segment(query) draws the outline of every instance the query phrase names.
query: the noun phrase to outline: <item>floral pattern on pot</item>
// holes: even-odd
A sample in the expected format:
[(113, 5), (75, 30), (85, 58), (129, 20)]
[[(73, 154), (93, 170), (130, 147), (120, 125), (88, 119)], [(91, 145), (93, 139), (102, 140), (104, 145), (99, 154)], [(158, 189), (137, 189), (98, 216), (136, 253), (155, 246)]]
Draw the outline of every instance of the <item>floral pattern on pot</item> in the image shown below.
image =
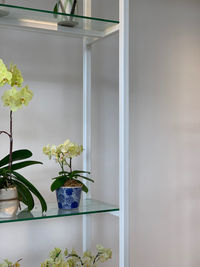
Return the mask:
[(61, 209), (75, 209), (79, 207), (80, 199), (81, 197), (82, 187), (61, 187), (57, 189), (56, 190), (56, 195), (58, 204), (58, 208)]

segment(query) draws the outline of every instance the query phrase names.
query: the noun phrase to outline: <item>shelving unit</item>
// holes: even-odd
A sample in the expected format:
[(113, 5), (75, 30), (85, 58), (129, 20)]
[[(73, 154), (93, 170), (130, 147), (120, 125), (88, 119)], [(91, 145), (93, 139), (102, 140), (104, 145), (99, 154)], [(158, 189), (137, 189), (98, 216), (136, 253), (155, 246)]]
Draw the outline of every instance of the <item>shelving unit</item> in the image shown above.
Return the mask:
[[(46, 214), (42, 214), (40, 208), (36, 206), (32, 212), (22, 212), (18, 214), (17, 218), (0, 220), (0, 223), (2, 223), (60, 217), (66, 216), (83, 215), (83, 250), (90, 249), (90, 214), (97, 213), (106, 212), (119, 217), (119, 238), (120, 242), (119, 247), (119, 267), (129, 267), (129, 180), (129, 44), (129, 0), (119, 0), (120, 6), (120, 23), (116, 21), (91, 17), (91, 0), (84, 0), (83, 12), (85, 16), (80, 16), (58, 13), (56, 17), (54, 12), (9, 5), (0, 4), (0, 28), (10, 28), (20, 30), (35, 31), (48, 34), (77, 37), (83, 39), (83, 147), (85, 148), (83, 154), (83, 169), (87, 171), (91, 169), (91, 112), (91, 48), (93, 44), (99, 40), (119, 31), (119, 125), (119, 193), (120, 199), (119, 208), (115, 206), (91, 199), (90, 193), (84, 198), (78, 211), (59, 211), (55, 203), (48, 204), (48, 210)], [(58, 26), (57, 19), (69, 19), (79, 22), (74, 28)]]

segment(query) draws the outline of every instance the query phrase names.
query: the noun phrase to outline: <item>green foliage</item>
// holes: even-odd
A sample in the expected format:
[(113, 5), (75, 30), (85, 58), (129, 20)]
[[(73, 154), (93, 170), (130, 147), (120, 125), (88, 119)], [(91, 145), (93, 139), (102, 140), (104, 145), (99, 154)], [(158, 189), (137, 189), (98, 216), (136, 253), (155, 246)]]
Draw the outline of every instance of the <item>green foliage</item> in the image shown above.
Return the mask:
[[(18, 150), (13, 152), (12, 155), (12, 162), (20, 160), (26, 159), (32, 156), (32, 152), (28, 150), (24, 149), (25, 150)], [(4, 166), (5, 165), (9, 164), (9, 155), (8, 155), (1, 160), (0, 161), (0, 167)]]
[(53, 179), (54, 180), (51, 186), (51, 191), (54, 191), (64, 185), (67, 181), (72, 180), (76, 181), (82, 185), (82, 189), (86, 194), (88, 191), (88, 189), (86, 185), (81, 182), (78, 178), (82, 178), (91, 182), (94, 182), (94, 180), (85, 176), (81, 175), (84, 173), (90, 174), (90, 172), (75, 170), (70, 172), (64, 171), (59, 172), (60, 176), (51, 179)]
[[(42, 164), (41, 162), (35, 161), (22, 161), (12, 165), (11, 169), (10, 170), (9, 163), (9, 154), (0, 161), (0, 189), (3, 188), (7, 188), (15, 186), (17, 188), (19, 200), (23, 202), (28, 208), (28, 210), (32, 210), (34, 206), (34, 200), (32, 194), (33, 194), (39, 199), (42, 209), (42, 211), (46, 211), (47, 207), (46, 203), (44, 199), (40, 193), (34, 186), (33, 184), (28, 181), (28, 179), (27, 179), (17, 172), (16, 171), (16, 170), (29, 166), (36, 164)], [(12, 161), (18, 161), (26, 159), (32, 156), (32, 155), (31, 151), (27, 150), (17, 150), (12, 153)]]

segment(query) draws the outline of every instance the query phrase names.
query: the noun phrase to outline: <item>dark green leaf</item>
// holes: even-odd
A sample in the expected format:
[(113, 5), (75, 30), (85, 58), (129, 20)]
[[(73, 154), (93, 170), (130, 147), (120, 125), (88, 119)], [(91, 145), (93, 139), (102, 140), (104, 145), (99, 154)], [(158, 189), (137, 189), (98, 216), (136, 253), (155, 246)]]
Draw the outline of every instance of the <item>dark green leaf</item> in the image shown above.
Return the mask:
[[(56, 2), (56, 6), (55, 4), (53, 12), (58, 13), (58, 4)], [(52, 15), (55, 17), (53, 18), (57, 18), (57, 14)]]
[[(80, 181), (77, 182), (81, 182), (80, 183), (82, 186), (82, 192), (83, 190), (86, 194), (88, 191), (88, 189), (86, 185)], [(75, 180), (74, 178), (73, 180)]]
[(90, 174), (90, 172), (78, 170), (74, 170), (72, 173), (76, 174), (79, 173), (86, 173)]
[(58, 11), (58, 4), (56, 3), (54, 7), (54, 10), (53, 11), (57, 13)]
[(77, 177), (80, 177), (89, 181), (94, 182), (94, 180), (90, 178), (80, 175), (77, 175)]
[(68, 176), (65, 175), (65, 176), (62, 175), (57, 177), (52, 178), (52, 180), (59, 179), (61, 179), (65, 177), (67, 180)]
[(22, 201), (26, 206), (27, 204), (28, 208), (29, 211), (33, 209), (34, 205), (34, 200), (32, 196), (32, 195), (29, 190), (25, 185), (20, 182), (15, 180), (14, 183), (16, 185), (19, 196), (20, 201)]
[(51, 186), (51, 190), (52, 192), (64, 185), (67, 180), (67, 177), (63, 177), (62, 179), (58, 179), (53, 182)]
[(76, 178), (76, 175), (72, 172), (68, 174), (69, 179)]
[(42, 207), (42, 211), (46, 211), (47, 210), (47, 206), (46, 202), (38, 190), (24, 177), (18, 173), (13, 171), (13, 175), (15, 175), (15, 178), (26, 186), (27, 186), (28, 189), (38, 198), (40, 202)]
[[(13, 163), (15, 161), (26, 159), (32, 156), (32, 152), (28, 150), (24, 149), (22, 150), (18, 150), (13, 152), (12, 155), (12, 159)], [(10, 157), (9, 153), (7, 156), (3, 158), (0, 162), (0, 167), (4, 166), (5, 165), (9, 164), (9, 155)]]
[[(31, 165), (38, 164), (43, 164), (42, 162), (36, 161), (22, 161), (24, 162), (17, 163), (12, 165), (12, 170), (17, 170)], [(7, 170), (9, 169), (9, 166), (5, 166), (7, 167), (3, 167), (2, 169)], [(1, 172), (1, 168), (0, 170)]]

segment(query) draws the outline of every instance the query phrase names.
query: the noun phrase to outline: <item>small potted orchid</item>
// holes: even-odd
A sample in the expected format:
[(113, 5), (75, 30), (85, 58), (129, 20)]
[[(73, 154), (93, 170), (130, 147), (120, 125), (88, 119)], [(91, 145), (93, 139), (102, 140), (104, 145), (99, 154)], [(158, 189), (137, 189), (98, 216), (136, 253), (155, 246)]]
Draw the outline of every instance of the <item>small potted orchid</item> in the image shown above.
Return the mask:
[[(53, 145), (48, 145), (43, 147), (43, 153), (49, 157), (49, 159), (54, 159), (60, 165), (61, 169), (58, 176), (52, 179), (54, 180), (51, 186), (51, 191), (56, 191), (57, 200), (59, 209), (74, 209), (79, 207), (80, 200), (82, 190), (86, 193), (88, 192), (88, 188), (85, 184), (81, 182), (79, 178), (82, 178), (91, 182), (95, 182), (90, 178), (84, 175), (90, 175), (90, 172), (86, 171), (78, 170), (73, 170), (72, 165), (72, 159), (80, 155), (83, 151), (83, 146), (71, 142), (68, 138), (64, 143), (57, 146)], [(66, 171), (65, 166), (67, 169)]]
[(91, 251), (85, 251), (82, 257), (78, 255), (78, 253), (73, 249), (69, 254), (68, 249), (65, 249), (64, 253), (62, 253), (62, 249), (56, 248), (52, 251), (49, 254), (49, 258), (44, 261), (41, 265), (41, 267), (52, 267), (56, 266), (63, 267), (81, 267), (79, 266), (88, 267), (97, 267), (98, 262), (103, 263), (108, 260), (111, 259), (112, 255), (112, 251), (111, 249), (107, 249), (100, 245), (97, 245), (97, 251), (96, 255), (92, 255)]
[(0, 87), (7, 86), (11, 88), (5, 90), (3, 94), (2, 99), (4, 106), (10, 108), (9, 123), (9, 131), (5, 130), (0, 130), (0, 135), (2, 134), (6, 135), (9, 139), (9, 154), (0, 160), (0, 217), (11, 217), (15, 216), (19, 205), (19, 201), (22, 201), (28, 208), (28, 210), (32, 210), (34, 206), (34, 200), (32, 194), (33, 194), (38, 198), (40, 202), (42, 207), (42, 211), (46, 211), (47, 207), (46, 203), (44, 199), (37, 189), (24, 177), (18, 173), (18, 170), (25, 167), (36, 164), (42, 164), (41, 162), (29, 160), (25, 160), (33, 156), (30, 150), (24, 149), (13, 151), (13, 112), (20, 110), (23, 106), (27, 106), (31, 100), (33, 96), (32, 90), (29, 90), (28, 86), (22, 87), (23, 79), (20, 71), (17, 66), (11, 64), (8, 69), (1, 58), (0, 60)]

